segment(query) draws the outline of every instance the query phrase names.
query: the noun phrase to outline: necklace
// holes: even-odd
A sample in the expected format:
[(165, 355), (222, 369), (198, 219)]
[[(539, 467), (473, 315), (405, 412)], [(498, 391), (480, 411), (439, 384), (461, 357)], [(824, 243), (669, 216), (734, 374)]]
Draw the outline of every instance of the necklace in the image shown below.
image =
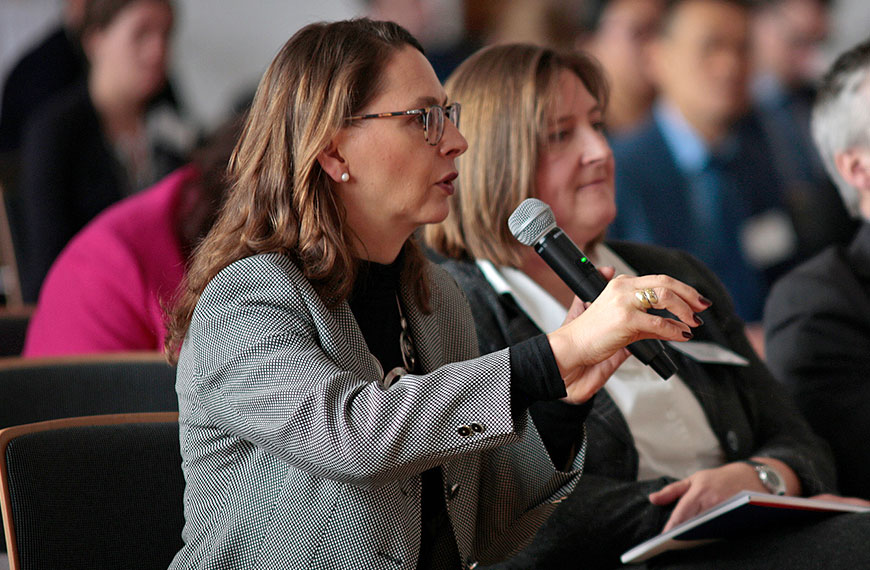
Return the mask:
[(415, 372), (417, 368), (418, 357), (415, 344), (413, 340), (408, 322), (404, 315), (398, 293), (396, 293), (396, 299), (400, 321), (401, 330), (399, 340), (403, 363), (403, 367), (395, 367), (386, 374), (382, 383), (382, 388), (387, 389), (395, 383), (400, 378), (410, 372)]

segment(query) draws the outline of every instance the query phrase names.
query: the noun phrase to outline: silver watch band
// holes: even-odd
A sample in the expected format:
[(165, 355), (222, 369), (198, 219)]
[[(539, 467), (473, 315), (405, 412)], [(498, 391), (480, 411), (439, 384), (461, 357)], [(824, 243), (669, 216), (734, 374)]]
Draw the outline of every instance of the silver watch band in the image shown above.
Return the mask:
[(762, 484), (771, 494), (780, 495), (785, 495), (787, 489), (785, 483), (784, 479), (778, 471), (773, 467), (765, 463), (747, 459), (740, 462), (750, 464), (754, 468)]

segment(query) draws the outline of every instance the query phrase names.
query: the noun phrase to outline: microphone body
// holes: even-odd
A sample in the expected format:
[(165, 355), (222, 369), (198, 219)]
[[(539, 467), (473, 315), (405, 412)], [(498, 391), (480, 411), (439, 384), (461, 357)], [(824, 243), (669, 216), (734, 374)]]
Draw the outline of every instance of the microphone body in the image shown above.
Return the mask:
[[(564, 232), (561, 228), (555, 227), (534, 245), (535, 250), (581, 300), (591, 302), (606, 288), (607, 282), (597, 269)], [(663, 379), (667, 379), (676, 372), (677, 367), (665, 351), (661, 342), (656, 339), (647, 339), (634, 342), (627, 347), (631, 354), (643, 363), (652, 367)]]
[[(523, 244), (530, 245), (582, 301), (593, 302), (606, 287), (607, 282), (590, 261), (556, 223), (551, 209), (547, 204), (534, 198), (528, 198), (519, 205), (508, 221), (511, 233)], [(627, 347), (631, 354), (643, 363), (652, 367), (663, 379), (667, 379), (676, 372), (677, 366), (665, 351), (662, 343), (656, 339), (647, 339), (632, 343)]]

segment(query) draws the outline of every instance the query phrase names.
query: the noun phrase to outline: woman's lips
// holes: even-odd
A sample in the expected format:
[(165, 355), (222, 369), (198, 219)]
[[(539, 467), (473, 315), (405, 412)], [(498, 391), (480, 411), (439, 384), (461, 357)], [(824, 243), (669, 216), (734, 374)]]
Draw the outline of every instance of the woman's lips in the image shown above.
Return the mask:
[(440, 187), (449, 195), (453, 195), (455, 191), (453, 181), (458, 175), (458, 173), (454, 172), (449, 174), (436, 183)]

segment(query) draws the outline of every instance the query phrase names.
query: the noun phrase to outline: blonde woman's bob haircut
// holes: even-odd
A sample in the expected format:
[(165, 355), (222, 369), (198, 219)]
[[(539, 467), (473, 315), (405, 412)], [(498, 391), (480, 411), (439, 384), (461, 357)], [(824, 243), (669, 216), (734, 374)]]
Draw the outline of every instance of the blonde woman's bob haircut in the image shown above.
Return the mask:
[(560, 71), (574, 72), (603, 109), (606, 105), (608, 94), (606, 81), (598, 63), (589, 56), (578, 52), (560, 52), (550, 48), (524, 44), (506, 44), (485, 48), (473, 55), (458, 67), (448, 79), (445, 86), (449, 99), (462, 102), (462, 132), (468, 142), (468, 151), (458, 159), (459, 174), (455, 193), (451, 198), (450, 214), (443, 223), (425, 227), (424, 234), (427, 245), (440, 255), (456, 259), (484, 259), (500, 266), (520, 267), (524, 247), (512, 236), (507, 225), (507, 218), (523, 200), (535, 196), (534, 184), (539, 154), (546, 143), (546, 119), (557, 94)]
[[(353, 237), (347, 223), (345, 210), (333, 191), (332, 182), (316, 159), (347, 123), (347, 118), (363, 109), (381, 90), (383, 73), (391, 57), (409, 45), (423, 53), (423, 49), (410, 33), (395, 23), (359, 19), (329, 23), (315, 23), (302, 28), (285, 43), (261, 79), (245, 124), (228, 166), (229, 194), (213, 228), (195, 252), (178, 300), (169, 314), (169, 332), (165, 346), (167, 357), (173, 361), (189, 326), (194, 307), (209, 281), (221, 270), (239, 259), (261, 253), (281, 252), (294, 260), (328, 307), (333, 307), (347, 298), (353, 287), (358, 263), (353, 250)], [(422, 309), (428, 311), (428, 283), (425, 277), (425, 257), (412, 237), (403, 248), (403, 278), (409, 282)]]

